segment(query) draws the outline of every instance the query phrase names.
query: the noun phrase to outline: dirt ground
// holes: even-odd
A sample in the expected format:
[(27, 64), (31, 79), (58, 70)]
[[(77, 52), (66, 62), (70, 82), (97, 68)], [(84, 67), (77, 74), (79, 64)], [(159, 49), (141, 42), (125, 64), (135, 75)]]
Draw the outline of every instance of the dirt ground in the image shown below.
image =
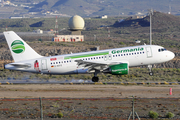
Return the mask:
[[(120, 98), (127, 98), (133, 95), (139, 98), (179, 98), (180, 94), (180, 88), (177, 84), (177, 86), (150, 86), (140, 86), (130, 85), (126, 86), (118, 85), (69, 85), (49, 84), (36, 85), (30, 84), (26, 84), (28, 85), (1, 85), (0, 88), (0, 98), (34, 98), (43, 97), (50, 98), (54, 97), (71, 98), (105, 98), (109, 97)], [(169, 89), (172, 88), (172, 95), (169, 95)]]
[[(158, 118), (162, 119), (166, 118), (166, 113), (171, 112), (175, 115), (173, 119), (180, 120), (180, 98), (179, 100), (180, 92), (180, 86), (140, 86), (130, 85), (126, 86), (118, 85), (69, 85), (49, 84), (35, 85), (0, 85), (0, 120), (4, 120), (5, 119), (9, 120), (28, 119), (40, 119), (40, 102), (39, 97), (42, 97), (43, 114), (44, 120), (50, 120), (60, 118), (59, 113), (63, 114), (62, 120), (78, 120), (82, 119), (93, 120), (105, 119), (114, 120), (127, 120), (129, 114), (132, 110), (132, 95), (136, 96), (135, 97), (135, 110), (138, 114), (141, 119), (142, 120), (150, 119), (148, 115), (149, 111), (153, 110), (160, 114)], [(172, 88), (172, 95), (169, 95), (169, 89)]]

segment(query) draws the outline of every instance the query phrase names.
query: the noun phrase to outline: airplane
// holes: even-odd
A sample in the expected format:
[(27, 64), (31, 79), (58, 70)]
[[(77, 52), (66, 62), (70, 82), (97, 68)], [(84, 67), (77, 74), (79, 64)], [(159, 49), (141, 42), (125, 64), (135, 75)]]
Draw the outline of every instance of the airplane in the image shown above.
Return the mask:
[(13, 31), (5, 31), (4, 34), (10, 50), (14, 60), (14, 63), (10, 63), (5, 65), (5, 69), (36, 73), (55, 75), (79, 74), (85, 74), (89, 73), (94, 75), (92, 79), (93, 82), (98, 82), (99, 80), (97, 74), (102, 73), (109, 73), (115, 75), (124, 75), (129, 73), (129, 67), (132, 67), (148, 65), (149, 71), (149, 75), (153, 75), (152, 68), (152, 64), (156, 64), (166, 62), (173, 59), (176, 55), (174, 53), (165, 49), (164, 47), (156, 45), (143, 45), (111, 49), (94, 51), (89, 52), (75, 53), (63, 55), (51, 56), (46, 57), (40, 55), (36, 52), (22, 39)]

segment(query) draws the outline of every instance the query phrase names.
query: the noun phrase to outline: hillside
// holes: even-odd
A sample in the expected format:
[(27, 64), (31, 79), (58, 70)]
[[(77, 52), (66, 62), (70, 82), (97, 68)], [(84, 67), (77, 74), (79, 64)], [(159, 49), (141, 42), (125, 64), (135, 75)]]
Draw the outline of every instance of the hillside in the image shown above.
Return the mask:
[(55, 15), (66, 17), (72, 16), (77, 14), (83, 17), (95, 17), (104, 15), (108, 15), (108, 17), (117, 16), (138, 15), (146, 15), (148, 11), (148, 9), (152, 8), (153, 9), (165, 13), (169, 12), (169, 6), (171, 6), (171, 13), (174, 15), (180, 15), (179, 6), (179, 0), (148, 0), (135, 0), (137, 1), (131, 0), (115, 0), (111, 1), (107, 0), (8, 0), (12, 3), (10, 4), (7, 2), (5, 4), (0, 6), (0, 19), (15, 17), (14, 18), (20, 17), (29, 18), (35, 18), (39, 17), (43, 18), (52, 17), (57, 16)]
[[(86, 30), (82, 31), (82, 34), (86, 36), (86, 40), (94, 40), (94, 35), (96, 35), (98, 40), (104, 39), (108, 39), (110, 38), (106, 38), (108, 31), (107, 27), (109, 27), (111, 32), (111, 39), (114, 40), (120, 40), (126, 43), (132, 43), (136, 40), (140, 40), (144, 43), (148, 43), (149, 41), (149, 16), (146, 17), (141, 19), (126, 18), (118, 17), (110, 17), (107, 19), (100, 19), (96, 18), (86, 19), (85, 17), (85, 26)], [(163, 13), (159, 12), (154, 12), (154, 14), (152, 17), (153, 39), (154, 44), (165, 45), (163, 46), (171, 47), (179, 49), (180, 47), (180, 17)], [(31, 32), (34, 30), (38, 29), (47, 30), (54, 29), (55, 22), (55, 18), (40, 18), (38, 19), (20, 19), (22, 20), (16, 19), (6, 19), (0, 20), (0, 32), (3, 32), (7, 25), (8, 29), (8, 30), (12, 30), (16, 32)], [(70, 34), (70, 31), (68, 29), (68, 22), (69, 18), (64, 18), (60, 17), (62, 18), (58, 18), (59, 31), (59, 34)], [(40, 38), (34, 39), (29, 39), (28, 37), (28, 40), (34, 41), (38, 39)], [(119, 23), (119, 19), (124, 19), (124, 21)], [(61, 31), (60, 31), (62, 29), (65, 28), (65, 30)], [(5, 39), (1, 38), (0, 38), (1, 41)], [(51, 38), (47, 39), (51, 41)]]
[[(180, 29), (179, 25), (180, 27), (180, 17), (178, 16), (176, 16), (160, 12), (156, 11), (154, 11), (152, 17), (152, 21), (153, 27), (155, 31), (158, 30), (162, 29), (169, 30), (169, 28), (174, 29), (180, 30), (178, 29)], [(150, 21), (149, 23), (150, 19), (149, 16), (146, 16), (146, 17), (138, 19), (134, 19), (131, 17), (125, 18), (127, 19), (122, 20), (122, 22), (118, 22), (118, 21), (112, 26), (115, 27), (149, 27), (150, 23)]]
[(171, 3), (172, 9), (172, 13), (174, 14), (178, 14), (179, 12), (179, 1), (177, 0), (173, 0), (170, 4), (169, 0), (142, 0), (136, 0), (136, 2), (135, 2), (132, 0), (125, 0), (127, 1), (121, 0), (115, 0), (111, 1), (107, 0), (75, 0), (77, 1), (71, 0), (44, 0), (28, 11), (34, 11), (39, 12), (45, 10), (54, 11), (56, 10), (63, 14), (73, 15), (77, 14), (83, 16), (90, 16), (105, 15), (103, 14), (110, 15), (128, 15), (137, 14), (137, 12), (142, 12), (140, 13), (146, 14), (147, 10), (148, 9), (152, 8), (158, 11), (161, 11), (167, 13), (169, 10), (169, 6)]
[(56, 10), (60, 12), (61, 13), (70, 15), (74, 15), (76, 14), (84, 16), (86, 14), (91, 14), (95, 12), (100, 10), (100, 8), (91, 4), (88, 4), (90, 3), (83, 1), (85, 0), (75, 0), (77, 1), (71, 0), (46, 0), (36, 5), (34, 8), (30, 9), (31, 12), (35, 11), (35, 12), (39, 11), (38, 12), (43, 10), (47, 10), (51, 11), (54, 10), (54, 11)]
[[(135, 43), (135, 40), (139, 40), (142, 42), (139, 44), (144, 44), (144, 43), (148, 44), (149, 40), (149, 18), (148, 16), (142, 19), (133, 19), (118, 17), (110, 17), (107, 19), (100, 19), (96, 18), (86, 19), (85, 17), (85, 25), (86, 29), (82, 33), (85, 37), (85, 42), (69, 43), (59, 43), (51, 42), (51, 36), (30, 36), (25, 35), (21, 37), (28, 42), (29, 45), (33, 47), (38, 53), (42, 55), (47, 56), (58, 54), (66, 54), (90, 51), (94, 49), (96, 46), (100, 46), (101, 50), (105, 49), (116, 48), (122, 47), (129, 46), (139, 45)], [(168, 78), (168, 81), (180, 81), (176, 78), (179, 76), (180, 60), (180, 29), (179, 25), (180, 21), (180, 17), (175, 16), (166, 14), (159, 12), (155, 12), (152, 18), (153, 20), (153, 44), (159, 45), (164, 47), (169, 50), (173, 51), (176, 55), (175, 59), (165, 63), (156, 65), (157, 68), (176, 68), (174, 69), (165, 69), (161, 70), (156, 68), (157, 72), (156, 77), (148, 77), (148, 69), (131, 69), (130, 73), (134, 72), (127, 77), (123, 77), (121, 81), (127, 81), (128, 79), (135, 78), (138, 80), (143, 79), (153, 80), (157, 80), (161, 81)], [(55, 22), (55, 18), (39, 18), (35, 19), (8, 19), (0, 20), (0, 32), (4, 31), (6, 26), (8, 26), (8, 30), (12, 30), (16, 32), (30, 32), (36, 29), (48, 30), (54, 27)], [(3, 36), (1, 36), (0, 39), (1, 44), (0, 45), (1, 50), (0, 53), (0, 68), (6, 63), (12, 62), (12, 57), (6, 42)], [(58, 32), (61, 34), (71, 34), (67, 29), (68, 23), (68, 18), (64, 18), (60, 17), (58, 20), (59, 29), (66, 28), (66, 30)], [(125, 19), (124, 24), (115, 22), (121, 19)], [(107, 26), (109, 27), (110, 33), (110, 37), (108, 37), (108, 30)], [(42, 39), (42, 42), (38, 41), (38, 39)], [(119, 80), (119, 76), (114, 79)], [(3, 79), (8, 77), (4, 75), (0, 76), (5, 76)], [(143, 74), (145, 70), (147, 74)], [(95, 40), (94, 35), (97, 35)], [(77, 77), (82, 79), (82, 76)], [(108, 78), (109, 74), (106, 78)]]

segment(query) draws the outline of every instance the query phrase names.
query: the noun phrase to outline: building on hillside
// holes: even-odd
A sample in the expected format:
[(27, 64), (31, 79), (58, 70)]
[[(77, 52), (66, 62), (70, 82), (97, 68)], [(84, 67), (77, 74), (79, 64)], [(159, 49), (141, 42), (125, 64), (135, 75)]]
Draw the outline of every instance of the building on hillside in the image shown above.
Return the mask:
[(82, 41), (80, 42), (84, 41), (84, 35), (56, 35), (58, 36), (54, 37), (54, 42), (75, 42)]
[(102, 19), (107, 19), (109, 17), (106, 15), (101, 16)]
[(51, 29), (47, 31), (43, 31), (44, 34), (55, 34), (53, 33), (57, 32), (52, 29)]
[(134, 17), (138, 19), (139, 18), (145, 18), (147, 16), (145, 15), (138, 15)]
[(32, 31), (39, 34), (43, 34), (43, 30), (38, 29), (36, 30)]
[[(81, 35), (81, 31), (85, 29), (84, 28), (85, 23), (83, 18), (77, 15), (74, 16), (69, 19), (69, 24), (68, 22), (69, 26), (69, 30), (71, 31), (71, 35), (55, 35), (54, 40), (54, 42), (76, 42), (80, 41), (80, 42), (84, 41), (84, 35)], [(60, 31), (65, 30), (65, 28), (64, 28)]]

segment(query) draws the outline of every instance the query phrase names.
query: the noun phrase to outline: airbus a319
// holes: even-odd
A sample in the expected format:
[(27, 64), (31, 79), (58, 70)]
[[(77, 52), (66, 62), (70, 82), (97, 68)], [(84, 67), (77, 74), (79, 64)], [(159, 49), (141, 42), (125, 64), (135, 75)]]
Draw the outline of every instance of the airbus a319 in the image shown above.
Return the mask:
[[(23, 40), (13, 31), (8, 31), (4, 33), (6, 39), (13, 58), (15, 63), (10, 63), (5, 65), (5, 69), (16, 70), (20, 71), (38, 73), (55, 75), (76, 74), (88, 74), (86, 73), (94, 74), (94, 77), (92, 79), (93, 82), (98, 82), (99, 80), (97, 74), (102, 72), (103, 73), (109, 73), (115, 75), (124, 75), (129, 73), (129, 67), (133, 67), (137, 66), (148, 65), (156, 64), (166, 62), (172, 60), (175, 56), (173, 52), (166, 50), (164, 47), (156, 45), (144, 45), (128, 47), (118, 48), (103, 50), (87, 52), (69, 54), (45, 57), (40, 55), (36, 52)], [(150, 70), (149, 74), (152, 75), (153, 73), (150, 66)]]

